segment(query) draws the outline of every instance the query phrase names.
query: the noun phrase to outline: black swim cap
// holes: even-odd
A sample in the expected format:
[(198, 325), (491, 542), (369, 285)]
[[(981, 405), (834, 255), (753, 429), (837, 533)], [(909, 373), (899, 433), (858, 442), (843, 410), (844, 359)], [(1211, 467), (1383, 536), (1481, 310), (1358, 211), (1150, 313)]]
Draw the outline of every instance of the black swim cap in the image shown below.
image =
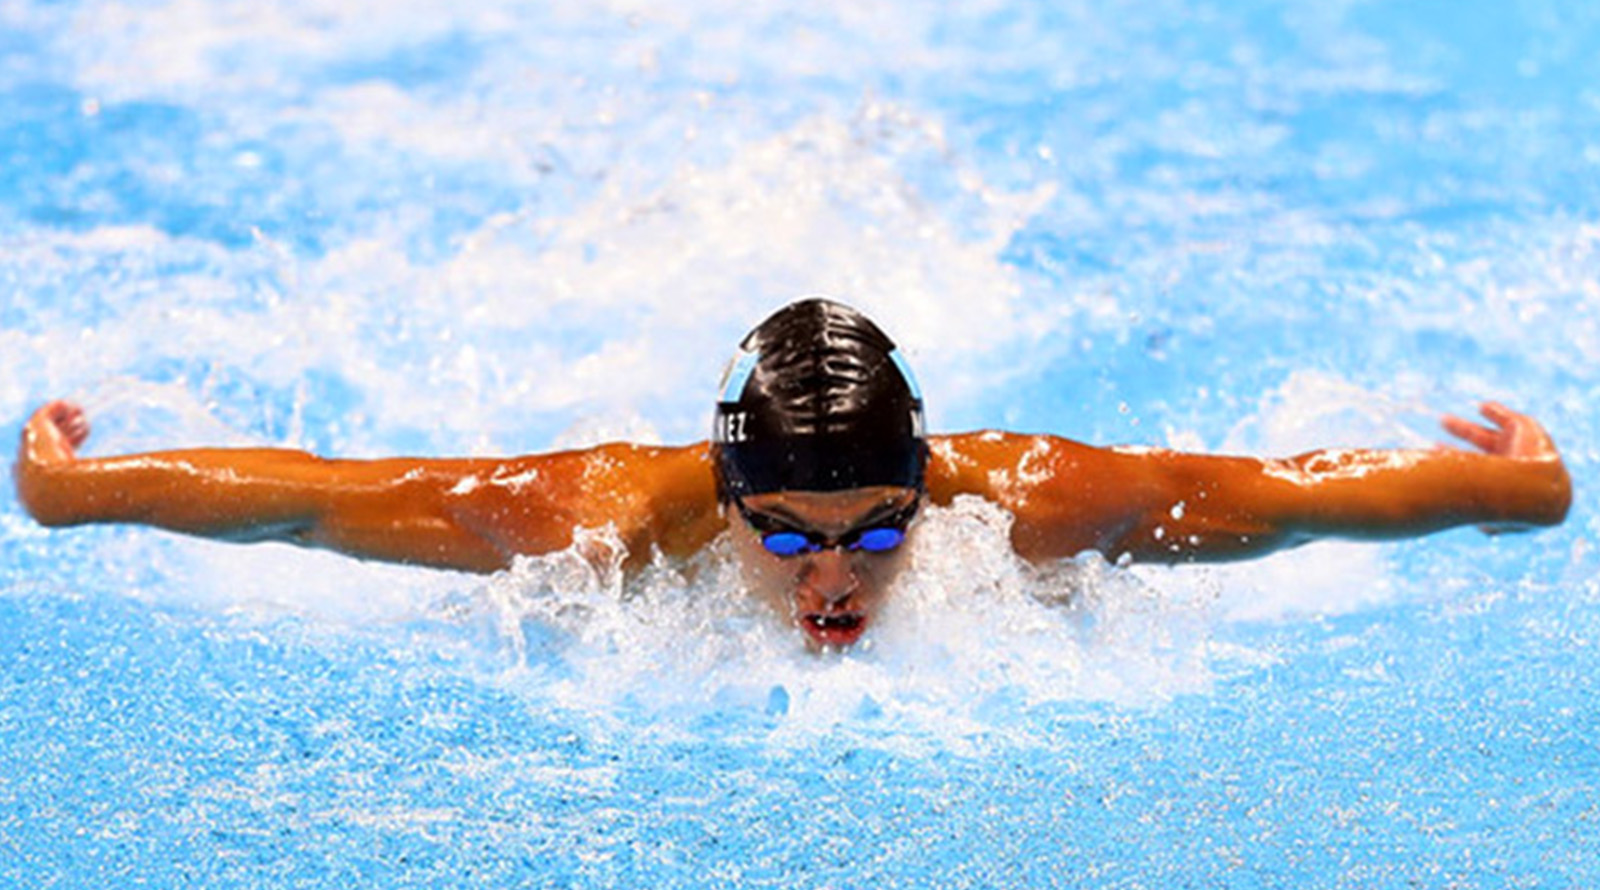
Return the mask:
[(719, 496), (725, 500), (774, 491), (836, 491), (871, 486), (901, 486), (922, 490), (928, 454), (921, 396), (909, 368), (891, 340), (859, 311), (827, 299), (809, 298), (791, 304), (769, 317), (748, 335), (725, 373), (715, 417), (714, 444)]

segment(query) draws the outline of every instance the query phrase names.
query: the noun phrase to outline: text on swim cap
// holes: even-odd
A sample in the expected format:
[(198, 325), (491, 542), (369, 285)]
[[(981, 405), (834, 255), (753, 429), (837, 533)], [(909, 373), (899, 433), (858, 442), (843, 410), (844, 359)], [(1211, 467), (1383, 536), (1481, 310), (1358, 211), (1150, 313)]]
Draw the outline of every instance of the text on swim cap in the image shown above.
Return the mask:
[(736, 411), (734, 412), (720, 413), (716, 416), (714, 434), (717, 441), (723, 443), (742, 443), (749, 440), (748, 422), (749, 412)]

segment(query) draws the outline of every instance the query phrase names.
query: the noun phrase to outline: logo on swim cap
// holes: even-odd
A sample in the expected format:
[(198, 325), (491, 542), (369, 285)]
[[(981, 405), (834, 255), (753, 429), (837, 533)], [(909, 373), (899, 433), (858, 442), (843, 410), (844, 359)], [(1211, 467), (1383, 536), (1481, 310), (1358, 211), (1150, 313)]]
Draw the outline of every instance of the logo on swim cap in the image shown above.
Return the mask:
[(831, 491), (882, 485), (922, 488), (927, 451), (920, 391), (904, 357), (872, 322), (855, 310), (829, 300), (807, 299), (779, 311), (751, 333), (725, 369), (714, 423), (719, 489), (726, 498), (780, 490)]

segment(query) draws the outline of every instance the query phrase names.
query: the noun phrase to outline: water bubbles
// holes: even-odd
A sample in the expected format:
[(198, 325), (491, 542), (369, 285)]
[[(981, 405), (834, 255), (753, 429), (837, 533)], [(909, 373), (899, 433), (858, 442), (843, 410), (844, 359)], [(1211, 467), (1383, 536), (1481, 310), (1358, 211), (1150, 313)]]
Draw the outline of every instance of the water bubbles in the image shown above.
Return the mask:
[(1205, 597), (1159, 592), (1126, 570), (1114, 568), (1093, 554), (1044, 569), (1024, 564), (1009, 549), (1009, 517), (989, 503), (962, 499), (949, 508), (929, 507), (911, 538), (911, 566), (892, 588), (888, 604), (864, 641), (846, 652), (810, 653), (784, 616), (746, 593), (728, 541), (721, 540), (689, 569), (660, 561), (640, 579), (623, 579), (615, 562), (596, 565), (580, 553), (616, 543), (601, 532), (565, 552), (518, 561), (512, 569), (451, 597), (445, 626), (482, 627), (518, 694), (596, 715), (636, 710), (652, 719), (697, 721), (713, 712), (766, 720), (783, 733), (809, 737), (840, 724), (888, 723), (920, 737), (948, 738), (1016, 721), (1025, 710), (1048, 703), (1153, 702), (1207, 686)]

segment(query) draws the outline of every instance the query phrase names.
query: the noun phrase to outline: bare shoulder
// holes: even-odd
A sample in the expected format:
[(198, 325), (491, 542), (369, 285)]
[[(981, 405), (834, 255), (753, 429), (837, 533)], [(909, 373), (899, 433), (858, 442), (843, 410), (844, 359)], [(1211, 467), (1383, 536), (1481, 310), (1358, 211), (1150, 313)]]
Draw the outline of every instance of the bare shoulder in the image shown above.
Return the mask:
[(1052, 559), (1110, 546), (1146, 510), (1153, 471), (1163, 463), (1161, 450), (1099, 447), (1056, 436), (987, 431), (930, 437), (929, 494), (934, 503), (947, 504), (958, 495), (975, 495), (997, 503), (1013, 514), (1012, 542), (1019, 554), (1028, 559)]
[(652, 548), (685, 557), (714, 537), (721, 527), (708, 446), (704, 442), (686, 446), (647, 446), (624, 443), (610, 443), (589, 448), (510, 458), (456, 463), (458, 474), (449, 491), (453, 514), (508, 553), (544, 553), (570, 546), (575, 529), (611, 528), (620, 536), (632, 559), (647, 559)]
[(986, 430), (930, 437), (929, 490), (936, 502), (946, 502), (957, 494), (976, 494), (1004, 501), (1014, 500), (1037, 486), (1068, 484), (1077, 479), (1128, 471), (1138, 462), (1125, 450), (1093, 446), (1058, 436)]

